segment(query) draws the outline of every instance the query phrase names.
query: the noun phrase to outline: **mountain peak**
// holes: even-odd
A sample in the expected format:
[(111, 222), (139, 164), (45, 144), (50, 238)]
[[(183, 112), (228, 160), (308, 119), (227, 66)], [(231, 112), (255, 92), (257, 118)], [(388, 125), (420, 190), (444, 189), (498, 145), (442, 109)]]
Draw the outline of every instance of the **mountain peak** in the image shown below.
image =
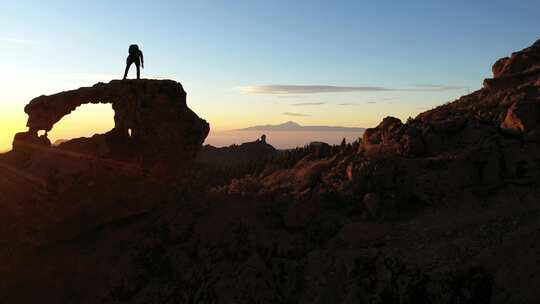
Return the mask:
[(301, 125), (293, 121), (287, 121), (287, 122), (280, 124), (280, 126), (293, 127), (301, 127)]
[(303, 126), (295, 122), (291, 121), (286, 122), (281, 124), (271, 125), (259, 125), (237, 130), (240, 131), (301, 131), (324, 132), (332, 131), (341, 132), (357, 132), (361, 133), (366, 129), (362, 128), (354, 127), (330, 126), (318, 125)]

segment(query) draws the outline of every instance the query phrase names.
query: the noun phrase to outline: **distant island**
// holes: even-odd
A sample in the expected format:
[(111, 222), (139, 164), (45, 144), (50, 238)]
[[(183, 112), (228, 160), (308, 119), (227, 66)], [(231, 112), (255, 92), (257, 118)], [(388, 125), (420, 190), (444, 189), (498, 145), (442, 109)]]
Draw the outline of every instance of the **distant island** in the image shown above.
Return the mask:
[(331, 126), (303, 126), (293, 121), (289, 121), (284, 123), (275, 125), (261, 125), (249, 127), (241, 129), (233, 130), (236, 131), (304, 131), (327, 132), (361, 132), (365, 131), (365, 128), (353, 127)]

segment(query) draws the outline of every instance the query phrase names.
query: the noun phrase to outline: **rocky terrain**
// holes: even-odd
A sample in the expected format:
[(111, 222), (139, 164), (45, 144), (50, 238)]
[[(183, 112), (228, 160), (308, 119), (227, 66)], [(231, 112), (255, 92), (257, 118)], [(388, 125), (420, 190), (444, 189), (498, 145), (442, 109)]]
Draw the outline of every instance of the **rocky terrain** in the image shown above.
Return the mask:
[[(189, 172), (209, 126), (186, 107), (184, 91), (178, 83), (158, 81), (120, 81), (34, 99), (27, 108), (29, 132), (16, 135), (13, 152), (0, 156), (0, 236), (1, 277), (0, 302), (13, 303), (177, 303), (535, 303), (540, 301), (540, 189), (540, 41), (493, 64), (493, 78), (484, 80), (483, 89), (405, 121), (387, 116), (377, 127), (365, 131), (360, 143), (335, 148), (321, 145), (293, 152), (266, 164), (264, 168), (212, 187), (200, 187)], [(116, 130), (88, 139), (73, 140), (54, 147), (37, 131), (49, 129), (83, 100), (114, 102)], [(146, 145), (156, 134), (158, 151)]]

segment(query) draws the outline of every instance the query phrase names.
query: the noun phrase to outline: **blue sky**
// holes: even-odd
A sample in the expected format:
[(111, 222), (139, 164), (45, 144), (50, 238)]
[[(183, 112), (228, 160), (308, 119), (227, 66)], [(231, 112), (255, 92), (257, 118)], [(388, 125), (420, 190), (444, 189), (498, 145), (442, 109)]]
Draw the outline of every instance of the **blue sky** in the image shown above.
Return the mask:
[[(490, 76), (491, 66), (496, 59), (528, 46), (540, 37), (540, 1), (198, 1), (2, 1), (0, 5), (0, 55), (2, 59), (0, 101), (0, 121), (4, 121), (4, 145), (9, 132), (23, 128), (25, 117), (22, 108), (33, 97), (121, 77), (129, 44), (138, 42), (145, 55), (146, 67), (142, 76), (170, 78), (182, 82), (188, 94), (188, 103), (199, 115), (209, 120), (214, 131), (292, 120), (305, 124), (326, 124), (352, 126), (371, 126), (387, 115), (395, 115), (403, 119), (479, 88), (483, 79)], [(308, 86), (357, 87), (353, 90), (310, 91)], [(287, 86), (290, 90), (275, 92), (273, 85)], [(101, 117), (90, 111), (95, 117), (86, 117), (99, 125)], [(364, 87), (377, 87), (385, 90), (368, 90)]]

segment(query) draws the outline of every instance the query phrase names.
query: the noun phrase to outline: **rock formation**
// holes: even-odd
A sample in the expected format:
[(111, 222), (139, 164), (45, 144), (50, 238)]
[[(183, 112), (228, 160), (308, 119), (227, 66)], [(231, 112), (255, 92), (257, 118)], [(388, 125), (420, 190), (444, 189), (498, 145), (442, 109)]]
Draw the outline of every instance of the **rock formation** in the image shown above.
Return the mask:
[(266, 142), (266, 135), (262, 135), (260, 139), (250, 142), (243, 143), (239, 145), (233, 145), (226, 147), (216, 147), (209, 145), (204, 145), (197, 157), (196, 161), (199, 163), (225, 168), (231, 168), (243, 164), (247, 164), (254, 163), (270, 159), (277, 154), (277, 150), (271, 145)]
[[(537, 164), (540, 160), (540, 47), (540, 39), (530, 47), (498, 61), (493, 66), (494, 78), (485, 80), (485, 88), (457, 100), (420, 114), (404, 123), (397, 118), (387, 116), (377, 127), (367, 129), (363, 135), (358, 153), (340, 161), (348, 164), (346, 174), (351, 181), (359, 197), (369, 197), (365, 204), (373, 205), (373, 196), (381, 201), (387, 200), (391, 211), (396, 203), (413, 199), (426, 204), (440, 204), (454, 200), (468, 191), (487, 194), (491, 192), (504, 191), (504, 187), (512, 184), (537, 185), (540, 177), (540, 169)], [(339, 176), (339, 172), (333, 171), (328, 175)]]
[(530, 47), (515, 53), (509, 58), (503, 58), (496, 62), (493, 67), (494, 78), (484, 80), (484, 89), (463, 97), (456, 101), (421, 114), (404, 124), (397, 118), (386, 117), (381, 124), (375, 128), (366, 130), (362, 142), (362, 149), (369, 154), (380, 156), (380, 152), (407, 156), (434, 155), (458, 149), (467, 149), (489, 136), (501, 135), (499, 131), (516, 135), (522, 135), (530, 139), (536, 138), (539, 131), (540, 115), (539, 87), (540, 71), (540, 39)]
[[(14, 140), (13, 148), (15, 152), (26, 149), (47, 148), (51, 146), (46, 134), (58, 121), (81, 105), (87, 103), (111, 103), (114, 111), (114, 128), (108, 133), (87, 138), (76, 139), (60, 144), (58, 149), (68, 150), (104, 158), (138, 163), (153, 176), (185, 174), (209, 132), (209, 124), (188, 108), (186, 102), (186, 93), (181, 84), (170, 80), (114, 80), (107, 84), (99, 83), (91, 87), (85, 87), (48, 96), (40, 96), (34, 99), (25, 107), (25, 111), (29, 116), (27, 124), (29, 131), (17, 134)], [(45, 135), (38, 136), (38, 131), (45, 131)]]
[[(0, 156), (0, 209), (0, 260), (0, 300), (9, 303), (63, 302), (92, 303), (455, 303), (478, 304), (538, 303), (540, 240), (540, 124), (538, 115), (540, 103), (540, 42), (499, 61), (493, 67), (494, 77), (485, 81), (483, 89), (404, 121), (387, 116), (377, 127), (367, 130), (357, 147), (335, 149), (320, 143), (284, 153), (285, 159), (275, 159), (263, 170), (251, 172), (219, 186), (182, 197), (156, 183), (118, 174), (118, 168), (87, 166), (77, 158), (37, 156), (26, 157), (28, 146), (48, 146), (50, 141), (34, 132), (48, 129), (72, 106), (59, 106), (57, 111), (28, 109), (30, 131), (19, 136), (14, 155)], [(131, 105), (137, 110), (121, 109), (118, 138), (114, 130), (102, 136), (63, 143), (57, 150), (66, 155), (76, 150), (117, 159), (135, 159), (124, 150), (129, 142), (100, 140), (106, 138), (130, 140), (125, 128), (140, 132), (135, 123), (146, 113), (142, 102)], [(193, 130), (184, 127), (177, 132), (203, 140), (206, 128), (183, 105), (163, 108), (187, 116)], [(108, 84), (125, 88), (127, 97), (137, 83)], [(156, 105), (172, 100), (160, 94), (149, 102)], [(158, 144), (179, 140), (175, 134), (161, 137)], [(80, 177), (90, 171), (95, 178)], [(146, 157), (145, 149), (135, 151)], [(252, 145), (261, 149), (263, 141)]]

